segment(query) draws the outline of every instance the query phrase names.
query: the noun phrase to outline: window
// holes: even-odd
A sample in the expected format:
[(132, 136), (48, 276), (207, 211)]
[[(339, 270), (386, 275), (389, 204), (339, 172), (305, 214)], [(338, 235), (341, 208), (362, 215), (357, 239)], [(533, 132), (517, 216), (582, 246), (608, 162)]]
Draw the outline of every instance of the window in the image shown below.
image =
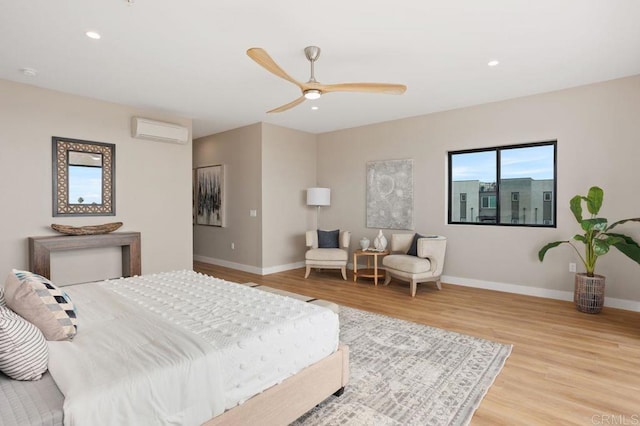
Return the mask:
[(548, 225), (552, 223), (552, 213), (555, 217), (555, 213), (551, 206), (556, 204), (552, 202), (552, 192), (546, 190), (543, 194), (543, 207), (542, 214), (543, 224)]
[[(556, 157), (557, 141), (549, 141), (535, 143), (449, 152), (449, 181), (448, 224), (463, 223), (524, 226), (555, 227), (556, 219)], [(471, 216), (467, 217), (467, 209), (471, 212)]]
[(496, 197), (495, 195), (491, 195), (489, 196), (482, 196), (481, 199), (481, 204), (482, 208), (495, 208), (496, 206)]

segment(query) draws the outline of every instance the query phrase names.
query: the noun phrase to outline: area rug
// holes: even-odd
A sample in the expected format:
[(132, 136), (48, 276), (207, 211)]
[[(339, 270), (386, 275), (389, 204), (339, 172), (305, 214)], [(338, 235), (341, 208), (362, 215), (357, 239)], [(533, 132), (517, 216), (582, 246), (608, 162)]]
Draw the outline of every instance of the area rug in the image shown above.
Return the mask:
[(404, 425), (467, 425), (494, 380), (501, 370), (511, 351), (511, 346), (444, 330), (340, 306), (340, 340), (350, 346), (350, 381), (341, 397), (332, 396), (296, 421), (293, 425)]

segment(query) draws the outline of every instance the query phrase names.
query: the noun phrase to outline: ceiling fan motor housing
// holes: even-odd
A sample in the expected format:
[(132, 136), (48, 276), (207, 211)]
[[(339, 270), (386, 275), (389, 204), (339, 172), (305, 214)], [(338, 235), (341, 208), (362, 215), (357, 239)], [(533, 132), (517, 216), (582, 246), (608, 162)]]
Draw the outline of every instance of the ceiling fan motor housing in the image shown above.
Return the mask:
[(320, 90), (316, 89), (308, 89), (303, 92), (305, 98), (311, 100), (317, 99), (321, 97), (322, 93)]
[(305, 55), (308, 60), (312, 62), (316, 61), (319, 57), (321, 52), (320, 48), (316, 46), (309, 46), (304, 49), (304, 51)]

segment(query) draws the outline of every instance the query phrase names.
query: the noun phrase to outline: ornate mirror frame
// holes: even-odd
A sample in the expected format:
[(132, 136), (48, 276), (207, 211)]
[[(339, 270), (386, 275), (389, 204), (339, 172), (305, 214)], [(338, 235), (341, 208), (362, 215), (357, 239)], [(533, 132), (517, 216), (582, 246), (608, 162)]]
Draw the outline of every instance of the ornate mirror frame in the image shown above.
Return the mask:
[[(58, 137), (52, 137), (52, 153), (53, 163), (52, 167), (53, 177), (53, 216), (115, 216), (115, 144), (97, 142)], [(90, 153), (102, 155), (102, 203), (80, 204), (69, 204), (69, 152)]]

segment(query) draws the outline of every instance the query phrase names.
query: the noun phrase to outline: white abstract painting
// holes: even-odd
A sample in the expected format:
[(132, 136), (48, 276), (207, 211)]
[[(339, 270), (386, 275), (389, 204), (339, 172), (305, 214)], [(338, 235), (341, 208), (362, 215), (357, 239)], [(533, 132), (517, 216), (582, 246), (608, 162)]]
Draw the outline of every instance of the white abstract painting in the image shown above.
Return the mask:
[(367, 228), (400, 229), (412, 230), (414, 226), (413, 217), (413, 160), (408, 158), (403, 160), (395, 160), (375, 161), (367, 163), (367, 195), (366, 224)]

